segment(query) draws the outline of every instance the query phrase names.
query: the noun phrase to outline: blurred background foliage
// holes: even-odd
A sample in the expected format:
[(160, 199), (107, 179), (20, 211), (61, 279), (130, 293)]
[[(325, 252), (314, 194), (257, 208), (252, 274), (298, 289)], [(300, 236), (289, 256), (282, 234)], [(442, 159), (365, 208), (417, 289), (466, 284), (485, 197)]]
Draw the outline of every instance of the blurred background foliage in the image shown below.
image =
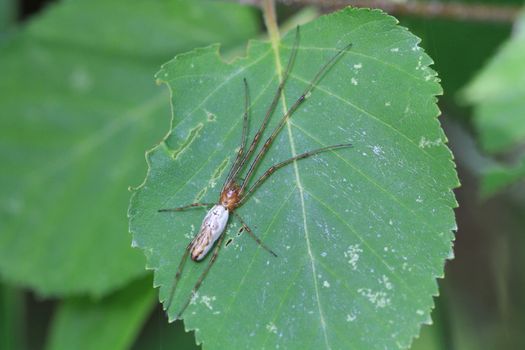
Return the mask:
[[(157, 303), (150, 274), (144, 270), (145, 260), (139, 251), (131, 249), (126, 216), (129, 186), (137, 186), (145, 175), (144, 151), (154, 145), (168, 130), (170, 116), (167, 90), (154, 84), (153, 76), (161, 65), (177, 54), (218, 41), (227, 57), (242, 53), (247, 39), (265, 35), (258, 10), (232, 2), (177, 0), (73, 0), (51, 1), (29, 0), (0, 0), (0, 278), (0, 349), (142, 349), (171, 347), (176, 343), (179, 349), (195, 349), (192, 333), (184, 333), (182, 323), (168, 324)], [(440, 99), (441, 119), (455, 155), (462, 186), (456, 193), (460, 206), (456, 212), (459, 227), (455, 246), (455, 259), (446, 263), (446, 279), (440, 281), (441, 296), (436, 301), (432, 326), (425, 326), (413, 349), (525, 349), (525, 275), (521, 269), (525, 264), (525, 190), (525, 18), (517, 12), (523, 1), (493, 1), (485, 5), (511, 6), (518, 20), (485, 21), (416, 14), (396, 8), (391, 13), (423, 40), (421, 44), (434, 60), (446, 94)], [(320, 2), (323, 6), (306, 8), (301, 0), (279, 3), (278, 12), (283, 22), (305, 18), (352, 1)], [(386, 3), (370, 1), (370, 5)]]

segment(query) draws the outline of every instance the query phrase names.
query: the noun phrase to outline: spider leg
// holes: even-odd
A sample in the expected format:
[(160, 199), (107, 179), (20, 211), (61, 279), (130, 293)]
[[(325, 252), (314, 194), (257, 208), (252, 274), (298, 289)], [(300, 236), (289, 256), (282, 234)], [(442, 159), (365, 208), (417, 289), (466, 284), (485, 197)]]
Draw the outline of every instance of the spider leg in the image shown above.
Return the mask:
[(286, 68), (283, 73), (280, 83), (276, 92), (261, 124), (251, 143), (249, 148), (246, 154), (242, 159), (237, 169), (233, 172), (232, 177), (233, 179), (238, 174), (246, 162), (250, 158), (258, 144), (260, 138), (265, 130), (269, 120), (278, 102), (292, 66), (296, 56), (297, 52), (297, 48), (299, 40), (299, 27), (297, 27), (296, 34), (293, 46)]
[(240, 215), (235, 212), (232, 213), (239, 219), (239, 220), (245, 229), (256, 242), (263, 248), (271, 254), (276, 257), (277, 257), (277, 254), (274, 252), (261, 241), (253, 232), (241, 217)]
[(168, 313), (171, 306), (176, 288), (177, 285), (180, 279), (184, 265), (187, 259), (190, 252), (193, 241), (193, 239), (188, 245), (186, 248), (184, 253), (179, 263), (172, 287), (168, 298), (168, 302), (164, 310)]
[(158, 212), (168, 212), (179, 211), (183, 211), (190, 208), (197, 207), (207, 207), (212, 206), (215, 204), (213, 203), (193, 203), (191, 204), (190, 204), (175, 208), (171, 208), (159, 209)]
[(237, 172), (239, 166), (241, 161), (244, 154), (244, 149), (246, 145), (249, 112), (248, 111), (250, 103), (249, 94), (248, 84), (246, 78), (243, 78), (244, 86), (245, 98), (245, 102), (243, 118), (243, 129), (242, 133), (241, 144), (235, 160), (228, 174), (226, 181), (225, 180), (221, 193), (232, 179)]
[(200, 276), (193, 288), (190, 296), (184, 304), (181, 309), (177, 315), (175, 319), (179, 319), (190, 303), (192, 299), (196, 294), (202, 283), (205, 277), (213, 265), (217, 258), (224, 239), (225, 235), (224, 231), (219, 239), (208, 264)]
[(261, 158), (265, 155), (272, 143), (289, 118), (305, 100), (307, 95), (315, 88), (324, 75), (337, 61), (341, 56), (344, 53), (353, 45), (349, 44), (341, 49), (325, 63), (310, 82), (301, 95), (286, 112), (282, 117), (279, 123), (257, 154), (255, 159), (250, 166), (249, 170), (246, 174), (245, 181), (243, 182), (239, 193), (242, 195)]
[[(191, 247), (195, 238), (187, 245), (187, 246), (183, 255), (179, 263), (172, 287), (168, 298), (168, 302), (164, 310), (168, 312), (172, 302), (176, 288), (181, 276), (184, 265), (187, 259), (191, 249)], [(197, 207), (211, 206), (215, 204), (209, 203), (194, 203), (176, 208), (162, 209), (158, 210), (159, 212), (178, 211), (182, 211), (189, 208)]]
[(337, 144), (309, 151), (298, 155), (276, 164), (267, 169), (264, 174), (260, 176), (254, 184), (253, 184), (242, 198), (238, 205), (242, 205), (246, 198), (252, 194), (266, 179), (276, 171), (281, 168), (295, 161), (313, 156), (314, 155), (324, 152), (341, 148), (347, 148), (353, 146), (350, 144)]

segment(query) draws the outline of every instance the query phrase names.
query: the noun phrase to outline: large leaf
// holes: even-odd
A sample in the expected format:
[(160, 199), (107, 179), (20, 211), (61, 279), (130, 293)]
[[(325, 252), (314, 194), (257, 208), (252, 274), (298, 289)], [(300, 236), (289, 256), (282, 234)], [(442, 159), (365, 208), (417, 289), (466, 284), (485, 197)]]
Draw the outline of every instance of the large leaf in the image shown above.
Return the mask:
[(127, 287), (99, 301), (94, 301), (87, 298), (73, 298), (63, 301), (56, 312), (47, 345), (48, 350), (71, 349), (85, 350), (110, 349), (114, 350), (123, 349), (128, 349), (136, 337), (146, 317), (150, 312), (153, 301), (151, 289), (151, 280), (149, 276), (132, 283)]
[(489, 196), (494, 194), (508, 186), (525, 178), (525, 157), (524, 155), (518, 164), (509, 166), (507, 165), (498, 164), (492, 165), (486, 169), (485, 168), (481, 184), (481, 194), (484, 196)]
[(24, 293), (8, 285), (0, 284), (0, 349), (18, 349), (25, 348), (26, 344), (24, 335), (25, 331), (24, 316), (25, 312)]
[[(465, 89), (464, 94), (467, 101), (475, 106), (475, 114), (474, 123), (478, 131), (480, 142), (484, 149), (492, 154), (511, 150), (515, 147), (525, 143), (525, 11), (516, 23), (514, 34), (502, 47), (486, 66)], [(493, 193), (525, 176), (525, 155), (522, 156), (515, 166), (498, 166), (488, 169), (483, 182), (483, 190), (485, 194)]]
[[(330, 70), (288, 122), (258, 169), (258, 176), (272, 164), (303, 151), (335, 143), (352, 142), (355, 147), (323, 154), (277, 171), (238, 211), (259, 237), (279, 255), (275, 259), (246, 235), (238, 235), (239, 223), (231, 219), (226, 245), (191, 305), (183, 315), (187, 329), (195, 329), (197, 340), (210, 348), (407, 348), (423, 322), (429, 322), (433, 295), (438, 295), (436, 277), (442, 277), (445, 259), (450, 258), (455, 221), (452, 208), (456, 203), (451, 189), (459, 185), (445, 137), (437, 119), (436, 95), (442, 93), (435, 74), (428, 66), (432, 61), (418, 46), (419, 39), (397, 24), (396, 20), (378, 11), (348, 9), (319, 19), (301, 28), (299, 49), (292, 73), (268, 129), (273, 129), (286, 106), (290, 106), (324, 63), (349, 42), (354, 45)], [(133, 194), (130, 210), (130, 225), (135, 245), (143, 249), (148, 259), (148, 267), (155, 270), (155, 285), (160, 287), (160, 300), (166, 303), (178, 264), (188, 242), (199, 227), (205, 211), (195, 209), (180, 213), (159, 213), (157, 209), (175, 207), (196, 201), (215, 201), (240, 141), (243, 109), (243, 77), (248, 81), (251, 96), (250, 135), (254, 134), (278, 85), (280, 68), (285, 66), (296, 34), (292, 32), (279, 43), (251, 42), (247, 56), (230, 64), (221, 61), (216, 45), (179, 56), (164, 66), (157, 76), (171, 89), (174, 115), (172, 129), (164, 141), (148, 153), (149, 173), (144, 184)], [(202, 263), (187, 262), (169, 316), (173, 319), (205, 267), (207, 260)]]
[(145, 273), (141, 253), (130, 248), (126, 217), (129, 196), (128, 185), (139, 184), (146, 170), (142, 157), (144, 150), (165, 134), (165, 127), (168, 123), (169, 108), (166, 104), (167, 94), (154, 84), (153, 76), (159, 65), (174, 53), (219, 40), (231, 45), (245, 40), (257, 31), (257, 22), (251, 10), (234, 4), (204, 3), (192, 1), (166, 1), (91, 0), (87, 1), (66, 1), (55, 6), (23, 30), (0, 53), (0, 158), (2, 165), (0, 176), (0, 275), (5, 280), (33, 288), (43, 295), (80, 293), (104, 294)]
[(476, 104), (476, 115), (475, 122), (480, 134), (480, 140), (484, 148), (490, 152), (502, 151), (525, 140), (525, 125), (523, 118), (525, 111), (525, 16), (523, 14), (522, 23), (517, 23), (515, 32), (512, 38), (505, 43), (498, 53), (476, 77), (469, 85), (464, 92), (468, 101)]

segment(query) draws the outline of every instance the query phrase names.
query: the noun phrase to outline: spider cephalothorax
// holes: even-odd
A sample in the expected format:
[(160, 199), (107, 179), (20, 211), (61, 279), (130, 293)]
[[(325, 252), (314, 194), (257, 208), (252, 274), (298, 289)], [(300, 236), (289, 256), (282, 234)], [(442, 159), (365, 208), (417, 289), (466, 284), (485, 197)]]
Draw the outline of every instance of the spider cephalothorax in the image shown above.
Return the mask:
[(220, 204), (228, 209), (228, 211), (233, 211), (238, 205), (240, 201), (240, 186), (236, 182), (232, 181), (226, 185), (224, 189), (221, 193), (219, 201)]

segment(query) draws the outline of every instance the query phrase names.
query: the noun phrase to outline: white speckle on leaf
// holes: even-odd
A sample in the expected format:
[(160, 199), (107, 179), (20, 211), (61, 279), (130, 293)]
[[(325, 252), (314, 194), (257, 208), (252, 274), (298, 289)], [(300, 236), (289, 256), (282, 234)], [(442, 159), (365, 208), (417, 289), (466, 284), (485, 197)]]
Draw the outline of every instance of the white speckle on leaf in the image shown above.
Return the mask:
[(390, 51), (393, 52), (399, 52), (399, 48), (397, 47), (395, 48), (391, 48)]
[(308, 91), (306, 95), (305, 94), (304, 98), (307, 99), (311, 96), (311, 91)]
[(346, 317), (346, 321), (349, 322), (354, 322), (352, 321), (356, 320), (357, 317), (355, 315), (351, 314), (347, 314)]
[(357, 86), (358, 84), (357, 78), (356, 80), (353, 76), (351, 79), (351, 81), (352, 85)]
[(421, 196), (418, 195), (417, 199), (416, 197), (416, 202), (418, 203), (422, 203), (423, 202), (423, 198), (422, 200)]
[(354, 64), (353, 67), (356, 69), (361, 69), (363, 65), (361, 64), (363, 63), (356, 63), (358, 64)]
[(132, 239), (131, 247), (135, 248), (138, 247), (138, 244), (136, 240), (134, 239)]
[(213, 306), (212, 306), (211, 302), (216, 300), (216, 297), (214, 296), (210, 297), (206, 295), (202, 295), (200, 299), (200, 303), (205, 305), (208, 309), (213, 310)]
[(190, 301), (190, 305), (194, 305), (196, 302), (199, 296), (198, 292), (194, 293), (191, 297)]
[(393, 225), (393, 222), (391, 218), (389, 221), (389, 225)]
[(416, 70), (417, 70), (421, 69), (422, 65), (422, 62), (423, 56), (419, 56), (418, 61), (418, 65), (417, 63)]
[(267, 328), (268, 332), (272, 333), (277, 334), (277, 329), (276, 325), (272, 322), (270, 322), (266, 325), (266, 330)]
[(191, 224), (190, 228), (191, 230), (188, 234), (188, 232), (184, 234), (185, 238), (190, 239), (192, 239), (194, 237), (195, 229), (195, 225), (193, 224)]
[(326, 257), (327, 255), (327, 253), (326, 252), (322, 252), (321, 255), (322, 257)]
[(377, 155), (381, 155), (383, 152), (381, 146), (376, 145), (375, 144), (372, 148), (373, 153)]
[(411, 272), (412, 271), (412, 267), (409, 267), (408, 263), (406, 262), (405, 261), (402, 265), (402, 268), (403, 270)]
[(325, 280), (323, 283), (323, 287), (328, 288), (330, 287), (330, 283), (329, 282)]
[(357, 290), (359, 294), (367, 298), (369, 302), (370, 302), (376, 306), (376, 308), (383, 308), (389, 305), (390, 305), (391, 302), (386, 293), (382, 291), (379, 291), (375, 292), (368, 288), (361, 288)]
[(194, 68), (194, 64), (192, 62), (190, 65), (190, 68)]
[(387, 107), (391, 106), (391, 102), (390, 101), (386, 101), (388, 102), (385, 102), (385, 106)]
[(419, 315), (424, 315), (424, 311), (420, 309), (419, 309), (415, 312)]
[(356, 245), (350, 245), (346, 251), (344, 253), (344, 257), (348, 259), (348, 263), (351, 265), (353, 270), (357, 270), (357, 263), (360, 257), (360, 253), (364, 252), (363, 251), (358, 244), (354, 244)]
[(425, 148), (429, 147), (438, 146), (442, 143), (442, 140), (439, 138), (435, 139), (434, 141), (426, 139), (423, 135), (420, 140), (419, 145), (420, 148)]
[(389, 279), (386, 275), (382, 275), (380, 282), (380, 283), (384, 285), (386, 289), (390, 290), (394, 287), (393, 286)]

